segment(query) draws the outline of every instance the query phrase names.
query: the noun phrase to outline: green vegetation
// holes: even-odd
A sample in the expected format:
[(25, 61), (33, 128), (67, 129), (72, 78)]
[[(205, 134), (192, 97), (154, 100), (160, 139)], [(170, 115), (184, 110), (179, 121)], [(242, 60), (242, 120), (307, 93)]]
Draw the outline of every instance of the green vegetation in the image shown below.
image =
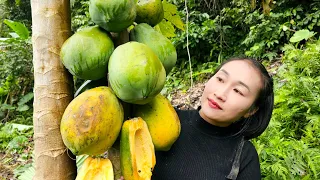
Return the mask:
[[(187, 90), (190, 86), (188, 55), (186, 49), (188, 35), (193, 74), (192, 79), (197, 82), (202, 82), (213, 73), (216, 66), (223, 60), (233, 56), (247, 56), (259, 59), (269, 67), (269, 72), (273, 75), (275, 83), (275, 107), (271, 123), (266, 132), (261, 136), (253, 140), (260, 157), (261, 168), (264, 179), (298, 179), (311, 180), (320, 178), (320, 66), (320, 42), (319, 37), (320, 23), (320, 2), (316, 0), (288, 0), (270, 1), (270, 4), (260, 6), (260, 1), (236, 0), (215, 1), (211, 0), (188, 0), (189, 24), (183, 24), (179, 19), (186, 20), (184, 0), (164, 0), (165, 18), (155, 29), (162, 33), (173, 41), (176, 47), (178, 56), (178, 62), (169, 75), (163, 93), (170, 97), (171, 92), (176, 89)], [(32, 128), (27, 125), (32, 125), (33, 76), (32, 55), (32, 46), (30, 38), (31, 17), (29, 1), (0, 0), (0, 31), (0, 152), (6, 152), (6, 154), (19, 154), (22, 160), (31, 159), (32, 135)], [(88, 11), (88, 1), (72, 0), (72, 29), (74, 33), (80, 28), (92, 25)], [(18, 177), (27, 167), (23, 166), (15, 170)], [(1, 159), (1, 163), (10, 163), (12, 156)], [(75, 89), (81, 85), (82, 81), (75, 78)]]

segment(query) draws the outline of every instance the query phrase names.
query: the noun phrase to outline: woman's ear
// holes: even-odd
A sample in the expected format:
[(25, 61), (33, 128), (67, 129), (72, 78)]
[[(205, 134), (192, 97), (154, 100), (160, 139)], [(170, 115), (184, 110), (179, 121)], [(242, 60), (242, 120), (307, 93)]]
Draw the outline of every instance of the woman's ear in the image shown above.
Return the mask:
[(260, 108), (256, 107), (254, 108), (250, 108), (248, 112), (244, 115), (244, 118), (247, 118), (255, 114), (259, 109)]

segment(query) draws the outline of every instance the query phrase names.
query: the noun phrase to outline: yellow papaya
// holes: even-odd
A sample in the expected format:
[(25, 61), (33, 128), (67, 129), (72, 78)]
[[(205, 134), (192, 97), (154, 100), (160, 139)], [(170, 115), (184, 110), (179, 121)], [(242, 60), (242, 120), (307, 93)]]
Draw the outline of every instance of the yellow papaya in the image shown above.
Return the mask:
[(73, 154), (78, 155), (84, 154), (93, 155), (99, 155), (103, 153), (111, 147), (117, 138), (120, 132), (124, 117), (123, 107), (112, 90), (108, 87), (101, 86), (83, 92), (70, 102), (65, 111), (62, 117), (60, 128), (61, 133), (64, 144), (70, 149)]
[(156, 162), (154, 147), (147, 125), (145, 121), (139, 117), (124, 121), (121, 132), (120, 145), (120, 161), (121, 171), (123, 176), (125, 180), (150, 180), (152, 175), (153, 170)]
[(154, 146), (156, 151), (168, 151), (180, 135), (181, 127), (179, 118), (175, 110), (170, 103), (168, 99), (160, 94), (158, 94), (152, 101), (147, 104), (143, 105), (134, 105), (133, 110), (133, 116), (140, 117), (147, 123), (149, 131), (151, 135)]
[(84, 162), (79, 171), (77, 175), (76, 180), (114, 180), (113, 167), (111, 162), (109, 159), (97, 158), (88, 157)]

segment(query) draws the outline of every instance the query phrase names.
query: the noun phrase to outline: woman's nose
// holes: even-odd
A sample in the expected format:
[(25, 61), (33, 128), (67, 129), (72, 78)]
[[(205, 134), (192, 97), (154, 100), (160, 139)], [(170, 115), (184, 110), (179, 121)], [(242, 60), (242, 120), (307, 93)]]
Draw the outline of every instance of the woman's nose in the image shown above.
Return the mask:
[(217, 99), (222, 100), (220, 101), (225, 102), (227, 98), (227, 95), (226, 97), (227, 92), (226, 91), (228, 90), (224, 89), (220, 89), (216, 91), (215, 91), (214, 95), (215, 95)]

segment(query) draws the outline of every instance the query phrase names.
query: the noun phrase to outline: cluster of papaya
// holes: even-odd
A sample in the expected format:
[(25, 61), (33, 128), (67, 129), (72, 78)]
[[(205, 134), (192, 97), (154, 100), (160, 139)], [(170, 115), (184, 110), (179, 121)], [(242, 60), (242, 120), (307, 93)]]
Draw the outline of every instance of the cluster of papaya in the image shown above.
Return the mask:
[[(113, 147), (119, 146), (120, 152), (120, 165), (121, 175), (126, 180), (151, 179), (152, 173), (156, 163), (155, 151), (165, 151), (169, 150), (180, 134), (180, 121), (169, 100), (160, 94), (164, 86), (168, 74), (175, 65), (177, 58), (177, 54), (172, 42), (152, 27), (162, 21), (164, 12), (161, 0), (90, 0), (89, 7), (90, 18), (97, 25), (79, 30), (63, 43), (60, 54), (62, 63), (72, 75), (82, 79), (87, 80), (76, 93), (74, 98), (67, 107), (62, 117), (60, 128), (63, 141), (67, 148), (76, 156), (85, 155), (90, 155), (84, 162), (77, 175), (77, 180), (86, 179), (108, 179), (120, 178), (115, 175), (114, 163), (110, 157), (101, 157)], [(127, 42), (115, 46), (113, 34), (127, 32), (129, 38)]]

